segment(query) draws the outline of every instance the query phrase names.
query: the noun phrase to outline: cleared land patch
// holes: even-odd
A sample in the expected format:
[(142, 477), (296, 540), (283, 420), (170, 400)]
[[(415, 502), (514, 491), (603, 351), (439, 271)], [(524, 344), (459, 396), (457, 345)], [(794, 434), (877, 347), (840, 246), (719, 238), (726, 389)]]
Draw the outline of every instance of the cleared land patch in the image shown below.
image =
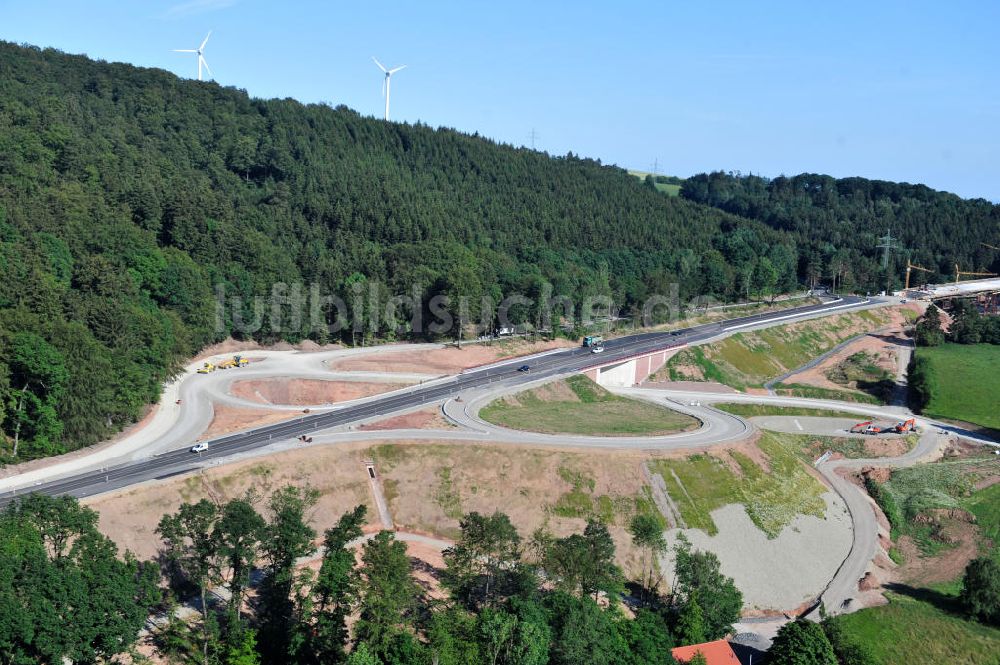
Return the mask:
[(470, 343), (460, 348), (455, 347), (412, 349), (389, 348), (384, 351), (350, 357), (330, 363), (330, 368), (335, 370), (356, 371), (443, 374), (453, 374), (469, 368), (498, 361), (515, 356), (531, 354), (558, 348), (576, 347), (577, 343), (564, 339), (541, 342), (532, 342), (521, 339), (505, 339), (488, 344)]
[(884, 403), (890, 399), (895, 386), (894, 375), (886, 367), (891, 360), (894, 365), (894, 359), (887, 359), (865, 351), (859, 351), (844, 359), (826, 373), (827, 378), (834, 383), (850, 389), (862, 391)]
[(1000, 346), (984, 344), (971, 345), (946, 344), (938, 347), (922, 347), (917, 350), (917, 356), (929, 365), (932, 390), (931, 398), (923, 412), (928, 415), (965, 422), (1000, 431), (1000, 409), (996, 408), (1000, 392)]
[[(947, 460), (895, 470), (888, 480), (875, 488), (876, 498), (890, 522), (894, 540), (913, 543), (916, 555), (922, 557), (936, 557), (958, 546), (965, 540), (959, 532), (970, 531), (977, 518), (968, 509), (975, 505), (985, 516), (989, 525), (991, 507), (982, 504), (982, 496), (990, 496), (997, 491), (990, 488), (977, 490), (976, 486), (983, 480), (997, 477), (997, 466), (994, 460), (988, 457), (976, 459)], [(873, 489), (869, 480), (869, 491)]]
[(395, 523), (405, 530), (430, 533), (448, 538), (457, 536), (460, 516), (474, 510), (488, 515), (498, 509), (506, 513), (526, 539), (538, 528), (549, 529), (554, 535), (564, 536), (582, 529), (588, 517), (597, 517), (607, 523), (616, 543), (620, 563), (625, 566), (638, 565), (639, 557), (626, 530), (629, 520), (639, 512), (661, 519), (653, 502), (641, 468), (648, 455), (625, 453), (586, 454), (470, 443), (454, 444), (399, 443), (377, 445), (370, 449), (386, 488), (387, 498)]
[(254, 379), (234, 382), (229, 390), (231, 394), (246, 400), (261, 403), (284, 405), (298, 405), (302, 406), (333, 403), (358, 399), (396, 390), (412, 384), (405, 383), (374, 382), (356, 381), (332, 381), (308, 379)]
[(798, 515), (812, 515), (822, 519), (826, 508), (822, 496), (826, 490), (820, 481), (810, 474), (801, 461), (801, 436), (764, 431), (756, 444), (762, 452), (766, 467), (739, 450), (727, 449), (728, 460), (716, 455), (700, 454), (681, 459), (661, 459), (651, 464), (651, 469), (663, 477), (668, 492), (677, 504), (688, 527), (702, 529), (712, 536), (719, 531), (711, 515), (712, 511), (730, 504), (742, 504), (755, 525), (772, 539)]
[(738, 333), (716, 343), (684, 349), (669, 360), (665, 369), (672, 380), (696, 380), (715, 381), (740, 389), (759, 387), (770, 380), (803, 365), (812, 359), (832, 349), (840, 343), (858, 334), (880, 328), (903, 316), (894, 310), (881, 309), (849, 313), (760, 330)]
[(614, 395), (584, 376), (575, 376), (562, 381), (554, 382), (495, 400), (482, 409), (479, 414), (483, 419), (494, 424), (510, 428), (545, 433), (558, 433), (603, 436), (656, 436), (686, 431), (700, 427), (700, 422), (695, 418), (652, 403)]

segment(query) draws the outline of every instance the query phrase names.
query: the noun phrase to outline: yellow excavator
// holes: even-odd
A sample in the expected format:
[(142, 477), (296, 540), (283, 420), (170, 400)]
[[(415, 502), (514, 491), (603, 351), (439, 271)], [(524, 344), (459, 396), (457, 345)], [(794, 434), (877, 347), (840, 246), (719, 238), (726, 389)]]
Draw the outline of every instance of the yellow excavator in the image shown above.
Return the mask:
[(214, 372), (218, 368), (213, 363), (209, 362), (205, 362), (203, 366), (197, 370), (197, 373), (202, 374), (206, 374)]

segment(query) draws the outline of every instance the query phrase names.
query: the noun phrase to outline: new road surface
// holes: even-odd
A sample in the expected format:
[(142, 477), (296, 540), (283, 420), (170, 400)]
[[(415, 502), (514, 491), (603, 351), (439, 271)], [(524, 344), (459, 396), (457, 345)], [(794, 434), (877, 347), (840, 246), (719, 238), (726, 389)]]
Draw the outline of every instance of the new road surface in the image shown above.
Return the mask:
[[(404, 391), (399, 391), (328, 411), (211, 440), (207, 451), (195, 454), (188, 451), (188, 445), (150, 457), (124, 460), (108, 460), (107, 465), (49, 479), (18, 484), (19, 476), (4, 479), (4, 495), (0, 500), (2, 506), (19, 493), (34, 491), (55, 495), (67, 494), (82, 497), (118, 489), (146, 481), (174, 476), (201, 468), (209, 462), (248, 452), (281, 441), (441, 402), (461, 391), (501, 384), (505, 387), (578, 372), (593, 366), (611, 363), (658, 350), (701, 342), (759, 326), (817, 317), (837, 312), (879, 305), (879, 301), (849, 296), (820, 303), (691, 327), (670, 332), (645, 333), (609, 340), (604, 343), (605, 352), (598, 356), (582, 348), (553, 353), (528, 361), (515, 359)], [(527, 372), (519, 369), (527, 362), (531, 366)]]

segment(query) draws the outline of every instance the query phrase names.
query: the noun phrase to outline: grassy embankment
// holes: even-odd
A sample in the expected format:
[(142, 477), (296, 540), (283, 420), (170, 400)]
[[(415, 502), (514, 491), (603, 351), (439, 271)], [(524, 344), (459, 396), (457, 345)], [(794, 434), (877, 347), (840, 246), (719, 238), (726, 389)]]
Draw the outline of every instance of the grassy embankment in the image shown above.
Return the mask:
[(584, 519), (595, 517), (608, 525), (619, 549), (619, 561), (626, 564), (633, 550), (626, 527), (635, 514), (647, 514), (663, 523), (641, 469), (647, 455), (615, 453), (578, 453), (469, 443), (460, 445), (438, 444), (403, 445), (387, 444), (372, 447), (368, 453), (377, 461), (387, 500), (394, 519), (401, 528), (452, 538), (459, 536), (459, 519), (471, 510), (487, 514), (500, 510), (508, 514), (523, 537), (527, 538), (540, 526), (562, 536), (582, 527)]
[[(914, 581), (886, 594), (890, 604), (835, 618), (847, 641), (860, 646), (871, 653), (879, 665), (893, 665), (904, 662), (919, 665), (943, 663), (979, 663), (1000, 665), (1000, 630), (966, 619), (956, 603), (962, 580), (960, 574), (952, 580), (930, 584)], [(980, 553), (1000, 558), (1000, 483), (976, 490), (975, 486), (984, 478), (997, 472), (991, 455), (972, 459), (944, 461), (895, 471), (890, 480), (881, 486), (882, 493), (889, 496), (894, 541), (904, 537), (912, 538), (921, 558), (943, 556), (954, 546), (946, 540), (952, 519), (937, 509), (966, 510), (974, 514)]]
[(736, 449), (727, 452), (735, 462), (735, 468), (714, 456), (701, 454), (682, 459), (663, 459), (650, 464), (651, 469), (663, 477), (668, 492), (676, 503), (688, 527), (701, 529), (712, 535), (718, 532), (710, 512), (726, 505), (739, 503), (744, 505), (751, 520), (770, 537), (774, 537), (800, 513), (822, 517), (826, 507), (821, 497), (827, 489), (805, 469), (801, 455), (803, 440), (809, 436), (764, 432), (757, 444), (767, 459), (768, 470)]
[[(685, 349), (669, 360), (666, 368), (672, 380), (698, 380), (715, 381), (742, 390), (761, 387), (769, 381), (801, 366), (859, 333), (880, 328), (888, 322), (888, 314), (879, 310), (867, 310), (760, 330), (735, 334), (717, 343)], [(855, 390), (832, 390), (810, 386), (777, 384), (777, 392), (802, 396), (877, 403), (877, 398)]]
[(970, 345), (946, 344), (938, 347), (922, 347), (917, 351), (918, 357), (928, 363), (932, 389), (931, 399), (923, 411), (926, 415), (976, 425), (1000, 432), (1000, 409), (996, 408), (1000, 392), (1000, 346), (983, 344)]
[(701, 423), (693, 417), (648, 402), (620, 397), (609, 392), (584, 376), (575, 376), (567, 379), (496, 400), (482, 409), (479, 414), (486, 421), (509, 428), (536, 432), (604, 436), (650, 436), (676, 433), (696, 428)]
[(911, 538), (923, 556), (935, 556), (953, 545), (944, 535), (949, 519), (933, 511), (964, 510), (976, 516), (976, 523), (981, 535), (996, 542), (1000, 536), (1000, 502), (995, 501), (1000, 495), (1000, 484), (976, 490), (977, 483), (997, 472), (996, 462), (990, 457), (943, 461), (895, 470), (889, 480), (874, 489), (875, 497), (890, 521), (893, 542), (904, 536)]
[(793, 407), (777, 406), (766, 404), (736, 403), (720, 403), (711, 405), (722, 411), (743, 417), (772, 416), (836, 417), (863, 419), (860, 414), (843, 411), (802, 407)]

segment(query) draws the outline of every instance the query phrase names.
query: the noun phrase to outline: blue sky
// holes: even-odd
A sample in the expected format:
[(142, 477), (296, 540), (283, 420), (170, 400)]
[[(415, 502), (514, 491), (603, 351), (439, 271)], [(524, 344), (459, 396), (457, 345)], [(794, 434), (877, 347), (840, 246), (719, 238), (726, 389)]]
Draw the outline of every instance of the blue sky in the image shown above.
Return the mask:
[(255, 96), (342, 103), (370, 115), (382, 115), (381, 75), (370, 59), (374, 54), (388, 66), (409, 65), (393, 79), (392, 118), (448, 126), (520, 145), (536, 130), (538, 148), (560, 155), (568, 151), (647, 171), (656, 160), (662, 173), (682, 175), (717, 169), (776, 175), (807, 171), (919, 182), (967, 196), (1000, 200), (1000, 3), (995, 1), (911, 2), (882, 1), (823, 3), (774, 1), (658, 2), (394, 2), (366, 3), (242, 0), (63, 0), (0, 0), (0, 39), (53, 47), (98, 58), (164, 68), (183, 76), (195, 77), (196, 59), (169, 50), (194, 47), (213, 29), (205, 55), (219, 83), (243, 88)]

